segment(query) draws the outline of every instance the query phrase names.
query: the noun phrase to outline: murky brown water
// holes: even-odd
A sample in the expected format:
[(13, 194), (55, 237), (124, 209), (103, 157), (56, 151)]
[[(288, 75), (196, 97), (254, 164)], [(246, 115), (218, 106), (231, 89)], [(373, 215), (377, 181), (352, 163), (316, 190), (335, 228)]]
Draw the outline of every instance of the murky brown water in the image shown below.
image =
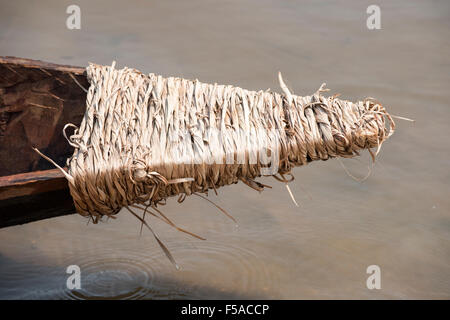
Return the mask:
[[(381, 8), (382, 30), (371, 31), (366, 28), (366, 8), (374, 1), (307, 1), (302, 3), (290, 1), (181, 1), (128, 1), (123, 3), (78, 1), (82, 14), (82, 30), (68, 31), (65, 26), (67, 1), (0, 1), (0, 55), (12, 55), (74, 65), (86, 65), (88, 61), (107, 64), (117, 59), (119, 65), (139, 68), (143, 71), (236, 85), (252, 89), (278, 88), (276, 73), (280, 70), (295, 94), (311, 94), (325, 81), (333, 94), (339, 91), (344, 99), (356, 100), (372, 95), (382, 101), (391, 113), (417, 119), (416, 123), (398, 121), (397, 133), (385, 144), (370, 178), (361, 184), (352, 180), (336, 160), (314, 163), (294, 171), (296, 180), (290, 185), (301, 206), (295, 208), (284, 187), (271, 178), (262, 181), (275, 187), (260, 194), (241, 184), (223, 188), (212, 199), (232, 213), (239, 222), (238, 228), (205, 200), (190, 197), (181, 205), (171, 200), (163, 211), (180, 225), (206, 237), (207, 241), (195, 240), (156, 221), (152, 223), (183, 269), (175, 270), (147, 231), (139, 238), (139, 223), (126, 212), (121, 212), (116, 221), (86, 226), (86, 220), (77, 215), (62, 217), (0, 230), (0, 298), (290, 298), (369, 298), (450, 298), (450, 28), (450, 3), (446, 1), (375, 1)], [(82, 291), (66, 290), (66, 266), (78, 264), (82, 272)], [(381, 290), (368, 290), (366, 268), (374, 264), (381, 267)], [(342, 161), (354, 175), (365, 176), (369, 159), (366, 155), (359, 159)]]

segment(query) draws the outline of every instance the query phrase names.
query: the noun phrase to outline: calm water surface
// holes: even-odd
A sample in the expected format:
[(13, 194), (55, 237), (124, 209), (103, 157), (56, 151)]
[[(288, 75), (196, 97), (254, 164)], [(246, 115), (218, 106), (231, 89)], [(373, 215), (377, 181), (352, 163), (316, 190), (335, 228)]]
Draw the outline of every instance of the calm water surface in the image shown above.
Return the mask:
[[(154, 1), (100, 2), (78, 1), (82, 14), (82, 30), (68, 31), (65, 26), (67, 1), (0, 1), (0, 55), (11, 55), (82, 66), (90, 62), (109, 64), (115, 59), (120, 66), (136, 67), (144, 71), (241, 86), (250, 89), (278, 89), (276, 73), (281, 70), (289, 87), (298, 95), (312, 94), (324, 81), (333, 92), (355, 101), (370, 96), (379, 98), (391, 113), (415, 119), (415, 124), (397, 120), (397, 133), (385, 144), (369, 179), (361, 184), (349, 177), (337, 160), (316, 163), (294, 170), (295, 180), (290, 186), (301, 207), (295, 207), (284, 187), (272, 179), (261, 179), (274, 187), (260, 194), (242, 184), (220, 189), (218, 197), (211, 195), (211, 199), (229, 211), (239, 221), (239, 228), (209, 203), (192, 196), (181, 205), (171, 200), (162, 210), (178, 224), (205, 237), (207, 241), (193, 239), (156, 221), (150, 221), (182, 268), (176, 271), (147, 231), (139, 237), (139, 222), (123, 210), (115, 220), (93, 225), (78, 215), (56, 218), (0, 230), (0, 298), (62, 299), (115, 298), (171, 299), (176, 298), (275, 298), (287, 299), (350, 298), (374, 299), (450, 298), (450, 17), (449, 1), (380, 1), (382, 30), (371, 31), (366, 28), (366, 8), (373, 2), (361, 1), (254, 1)], [(66, 290), (66, 267), (72, 264), (80, 265), (82, 290)], [(366, 268), (375, 264), (381, 267), (382, 290), (368, 290)], [(357, 160), (342, 161), (354, 176), (366, 175), (369, 158), (366, 154)]]

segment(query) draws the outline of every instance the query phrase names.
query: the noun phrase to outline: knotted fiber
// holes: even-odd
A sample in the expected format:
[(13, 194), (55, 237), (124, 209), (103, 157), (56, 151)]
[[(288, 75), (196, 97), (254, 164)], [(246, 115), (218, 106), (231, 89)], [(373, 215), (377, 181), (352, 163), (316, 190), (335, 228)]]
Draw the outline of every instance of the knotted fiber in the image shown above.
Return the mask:
[(121, 208), (136, 204), (155, 207), (171, 196), (179, 196), (180, 202), (188, 195), (202, 193), (241, 181), (255, 189), (262, 190), (265, 186), (254, 179), (263, 175), (272, 175), (287, 183), (285, 175), (290, 173), (293, 167), (304, 165), (313, 160), (325, 160), (336, 157), (354, 157), (362, 149), (378, 148), (393, 133), (395, 124), (382, 105), (372, 98), (354, 103), (332, 96), (324, 97), (324, 85), (311, 96), (298, 96), (291, 93), (279, 75), (282, 94), (269, 91), (251, 91), (229, 85), (206, 84), (199, 81), (172, 77), (166, 78), (153, 74), (146, 75), (134, 69), (90, 64), (87, 68), (87, 75), (90, 86), (87, 94), (86, 111), (81, 124), (68, 139), (75, 149), (72, 157), (67, 160), (69, 187), (78, 213), (92, 218), (94, 222), (103, 216), (114, 216)]

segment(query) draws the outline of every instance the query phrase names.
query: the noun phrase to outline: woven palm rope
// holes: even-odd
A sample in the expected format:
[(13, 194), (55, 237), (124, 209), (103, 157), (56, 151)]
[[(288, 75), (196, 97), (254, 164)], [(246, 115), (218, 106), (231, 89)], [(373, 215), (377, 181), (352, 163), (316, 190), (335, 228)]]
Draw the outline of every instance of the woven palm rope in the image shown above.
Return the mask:
[[(90, 64), (86, 71), (90, 85), (87, 96), (85, 115), (80, 126), (68, 140), (75, 149), (72, 157), (67, 160), (69, 187), (77, 210), (81, 215), (92, 217), (95, 223), (104, 215), (111, 216), (119, 212), (121, 208), (136, 204), (155, 207), (171, 196), (180, 195), (180, 202), (187, 195), (204, 192), (241, 181), (260, 191), (266, 186), (254, 180), (276, 162), (276, 171), (268, 173), (287, 183), (283, 175), (290, 174), (292, 167), (304, 165), (313, 160), (325, 160), (336, 157), (354, 157), (362, 149), (378, 148), (394, 131), (394, 122), (381, 104), (371, 98), (355, 103), (339, 99), (335, 96), (323, 97), (324, 85), (313, 95), (302, 97), (291, 94), (279, 74), (280, 84), (284, 94), (267, 91), (249, 91), (237, 87), (203, 83), (179, 78), (166, 78), (152, 74), (146, 75), (134, 69), (126, 68), (118, 70), (113, 66)], [(272, 160), (262, 163), (270, 155)]]
[[(178, 195), (180, 203), (187, 195), (202, 193), (241, 181), (260, 192), (267, 186), (254, 179), (264, 175), (272, 176), (285, 183), (295, 203), (287, 183), (294, 167), (304, 165), (313, 160), (326, 160), (337, 157), (355, 157), (360, 149), (368, 149), (374, 160), (383, 142), (393, 134), (395, 127), (392, 117), (379, 102), (371, 98), (355, 103), (337, 98), (337, 95), (326, 97), (321, 94), (327, 90), (324, 83), (314, 95), (301, 97), (291, 93), (279, 73), (279, 81), (283, 94), (268, 91), (251, 91), (228, 85), (207, 84), (185, 79), (143, 74), (135, 69), (125, 68), (117, 70), (114, 63), (111, 67), (91, 64), (87, 67), (87, 75), (90, 86), (87, 91), (86, 112), (79, 128), (71, 124), (65, 125), (64, 134), (75, 150), (67, 161), (68, 173), (36, 149), (38, 153), (61, 169), (67, 179), (77, 212), (96, 223), (104, 216), (113, 218), (124, 207), (148, 227), (169, 259), (177, 266), (171, 254), (144, 219), (147, 212), (181, 231), (198, 238), (204, 239), (178, 227), (157, 208), (158, 204), (164, 204), (168, 197)], [(74, 133), (68, 138), (65, 132), (67, 127), (75, 127)], [(130, 207), (142, 209), (144, 213), (141, 218)], [(234, 220), (225, 210), (217, 208)]]

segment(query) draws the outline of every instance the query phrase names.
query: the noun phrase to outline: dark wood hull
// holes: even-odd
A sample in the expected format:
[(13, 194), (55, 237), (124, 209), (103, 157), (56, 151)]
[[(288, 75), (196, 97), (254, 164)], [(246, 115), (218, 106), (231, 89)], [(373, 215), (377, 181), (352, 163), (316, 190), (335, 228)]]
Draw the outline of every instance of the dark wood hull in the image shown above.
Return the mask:
[(73, 150), (62, 135), (62, 130), (65, 124), (72, 123), (78, 126), (81, 122), (85, 109), (86, 92), (80, 87), (89, 88), (84, 68), (48, 63), (40, 61), (13, 57), (0, 57), (0, 227), (15, 225), (76, 212), (68, 190), (67, 182), (58, 170), (32, 150), (34, 146), (56, 161), (59, 165), (64, 166), (67, 158), (71, 156)]
[[(76, 213), (72, 198), (70, 194), (66, 180), (59, 171), (49, 170), (40, 171), (3, 177), (0, 178), (0, 228), (17, 225), (53, 217)], [(29, 176), (22, 180), (24, 175)]]

